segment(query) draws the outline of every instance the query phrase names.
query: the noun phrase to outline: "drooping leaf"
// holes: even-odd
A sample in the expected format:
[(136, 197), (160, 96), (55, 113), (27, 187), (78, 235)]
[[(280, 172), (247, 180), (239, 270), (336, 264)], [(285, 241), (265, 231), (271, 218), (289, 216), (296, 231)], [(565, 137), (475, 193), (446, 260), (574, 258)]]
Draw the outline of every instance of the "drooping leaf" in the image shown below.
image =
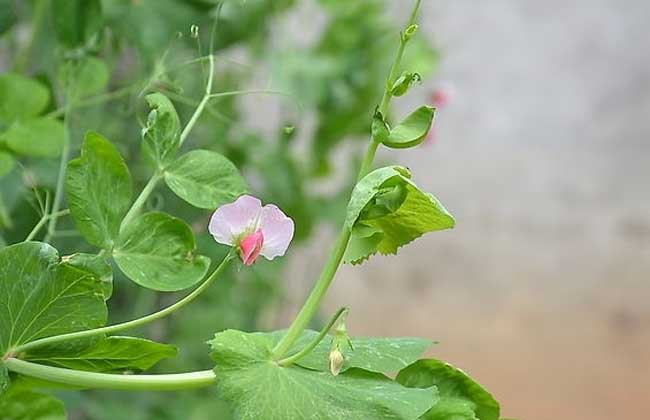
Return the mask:
[(176, 357), (177, 349), (173, 346), (135, 337), (124, 337), (114, 336), (104, 339), (92, 347), (64, 353), (46, 349), (42, 351), (38, 349), (28, 352), (25, 359), (33, 362), (52, 366), (78, 370), (112, 373), (131, 372), (138, 372), (148, 370), (162, 359)]
[(56, 157), (60, 155), (65, 141), (63, 124), (58, 120), (50, 118), (31, 118), (23, 120), (17, 120), (9, 127), (7, 131), (0, 135), (0, 139), (6, 143), (7, 147), (17, 153), (25, 156), (44, 157)]
[(416, 419), (435, 403), (434, 395), (431, 389), (424, 389), (417, 393), (410, 392), (385, 376), (356, 368), (351, 369), (337, 376), (327, 372), (311, 370), (298, 366), (282, 367), (271, 360), (271, 341), (262, 334), (250, 334), (233, 330), (228, 330), (217, 335), (210, 343), (213, 351), (212, 356), (216, 363), (215, 371), (221, 394), (231, 405), (238, 420), (280, 420), (306, 418), (325, 420), (362, 419), (387, 420)]
[(428, 106), (421, 106), (405, 118), (401, 123), (390, 130), (390, 134), (383, 141), (384, 145), (393, 148), (408, 148), (416, 146), (424, 140), (432, 124), (435, 113), (435, 108)]
[(231, 202), (248, 190), (246, 182), (232, 162), (219, 153), (205, 150), (194, 150), (176, 159), (165, 172), (165, 180), (170, 189), (187, 202), (199, 208), (214, 209), (223, 204)]
[(184, 289), (193, 285), (202, 279), (211, 264), (209, 258), (196, 254), (196, 246), (194, 236), (189, 226), (181, 220), (160, 212), (153, 212), (142, 215), (125, 227), (120, 235), (119, 241), (113, 252), (113, 256), (120, 269), (132, 280), (144, 287), (161, 291), (175, 291)]
[[(353, 368), (359, 368), (369, 371), (386, 374), (396, 372), (417, 361), (431, 344), (431, 340), (419, 338), (352, 337), (351, 342), (351, 348), (345, 346), (341, 350), (345, 359), (341, 372)], [(332, 336), (328, 335), (310, 353), (299, 360), (297, 364), (304, 367), (329, 373), (329, 355), (331, 348)], [(296, 342), (288, 354), (296, 353), (305, 347), (317, 337), (319, 333), (308, 329)], [(277, 331), (272, 333), (262, 334), (269, 337), (270, 341), (275, 345), (286, 331)]]
[(55, 32), (60, 42), (68, 47), (76, 47), (82, 45), (92, 36), (100, 30), (102, 25), (101, 6), (101, 0), (52, 0), (53, 20)]
[(93, 274), (60, 262), (57, 251), (47, 244), (36, 242), (26, 242), (0, 249), (0, 354), (4, 354), (15, 346), (27, 343), (40, 338), (98, 327), (105, 323), (107, 314), (101, 283)]
[(143, 131), (143, 141), (142, 146), (144, 154), (158, 167), (162, 168), (174, 158), (179, 146), (181, 127), (179, 118), (174, 106), (168, 98), (160, 93), (155, 93), (147, 95), (146, 99), (151, 109), (148, 116), (147, 125)]
[(0, 396), (0, 414), (2, 419), (11, 420), (66, 420), (65, 408), (63, 402), (54, 397), (38, 392), (23, 390), (11, 390), (4, 395)]
[(427, 388), (436, 386), (439, 397), (439, 401), (421, 418), (425, 420), (445, 420), (449, 419), (466, 420), (499, 420), (500, 404), (479, 384), (462, 371), (444, 362), (433, 359), (422, 359), (400, 371), (396, 380), (404, 386), (412, 388)]
[(0, 121), (8, 126), (10, 123), (19, 118), (27, 118), (39, 115), (45, 109), (49, 102), (50, 98), (49, 89), (39, 82), (15, 73), (8, 73), (0, 76)]
[(10, 173), (14, 166), (15, 162), (13, 157), (8, 153), (1, 151), (0, 152), (0, 178), (1, 178), (9, 173)]
[(87, 56), (75, 61), (68, 61), (62, 68), (60, 77), (68, 88), (68, 94), (77, 99), (98, 94), (105, 90), (108, 84), (110, 76), (109, 70), (106, 64), (101, 59), (91, 56)]
[(132, 193), (132, 182), (128, 168), (117, 150), (110, 142), (97, 133), (89, 132), (85, 137), (81, 152), (81, 157), (70, 161), (67, 168), (66, 181), (66, 194), (71, 213), (79, 230), (89, 243), (104, 248), (111, 248), (118, 235), (121, 222), (130, 205)]
[(451, 228), (456, 224), (453, 218), (439, 201), (431, 195), (420, 190), (410, 179), (410, 173), (406, 168), (395, 166), (377, 169), (362, 179), (354, 189), (348, 206), (345, 225), (353, 234), (345, 258), (346, 262), (359, 263), (375, 253), (394, 254), (399, 248), (428, 232)]
[(104, 300), (108, 300), (111, 297), (113, 288), (113, 274), (111, 265), (106, 258), (100, 255), (81, 253), (76, 253), (63, 258), (64, 261), (71, 265), (85, 270), (95, 274), (101, 283), (104, 297)]

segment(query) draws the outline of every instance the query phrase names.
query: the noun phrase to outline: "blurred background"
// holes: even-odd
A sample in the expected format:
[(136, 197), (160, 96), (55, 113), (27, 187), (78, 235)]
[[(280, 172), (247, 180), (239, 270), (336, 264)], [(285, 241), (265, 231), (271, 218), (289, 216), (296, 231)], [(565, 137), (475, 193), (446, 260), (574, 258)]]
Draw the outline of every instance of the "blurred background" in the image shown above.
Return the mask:
[[(349, 326), (353, 335), (424, 336), (440, 341), (428, 354), (451, 362), (476, 378), (501, 401), (503, 416), (529, 420), (556, 418), (583, 420), (643, 419), (650, 382), (650, 71), (650, 4), (643, 0), (554, 0), (432, 1), (423, 1), (419, 40), (409, 47), (406, 64), (423, 76), (423, 84), (394, 102), (396, 118), (425, 102), (439, 105), (433, 136), (416, 150), (381, 151), (379, 162), (408, 165), (420, 187), (435, 194), (458, 219), (455, 230), (430, 234), (403, 249), (398, 257), (375, 257), (360, 267), (343, 266), (327, 299), (324, 314), (349, 304)], [(161, 364), (160, 371), (207, 368), (210, 364), (204, 342), (216, 331), (227, 327), (273, 329), (285, 327), (301, 304), (328, 253), (367, 140), (368, 125), (396, 49), (398, 32), (407, 18), (409, 2), (372, 0), (249, 0), (245, 1), (103, 0), (97, 12), (80, 6), (84, 1), (1, 1), (0, 8), (0, 70), (28, 75), (52, 88), (51, 113), (67, 101), (60, 74), (65, 65), (93, 66), (106, 80), (94, 80), (87, 97), (110, 94), (109, 99), (76, 108), (69, 114), (77, 146), (85, 130), (96, 129), (118, 144), (140, 186), (150, 174), (139, 156), (140, 126), (147, 113), (141, 93), (159, 89), (172, 97), (184, 122), (201, 96), (203, 72), (197, 58), (209, 52), (211, 27), (217, 20), (213, 48), (217, 61), (216, 90), (266, 90), (280, 93), (231, 96), (212, 102), (191, 140), (192, 146), (220, 150), (242, 167), (254, 190), (266, 200), (276, 202), (296, 220), (298, 232), (288, 258), (236, 272), (190, 308), (140, 333), (181, 347), (179, 359)], [(63, 393), (71, 419), (228, 419), (227, 409), (211, 391), (172, 394), (91, 392)], [(8, 244), (22, 239), (39, 217), (34, 197), (52, 190), (59, 159), (16, 154), (14, 167), (0, 180), (0, 238)], [(116, 276), (116, 294), (111, 304), (113, 320), (127, 319), (174, 301), (177, 296), (152, 293)], [(218, 259), (220, 251), (203, 232), (207, 216), (161, 189), (147, 206), (164, 209), (193, 223), (203, 252)], [(71, 225), (53, 240), (61, 251), (83, 248)], [(199, 27), (199, 39), (190, 36), (193, 23)]]

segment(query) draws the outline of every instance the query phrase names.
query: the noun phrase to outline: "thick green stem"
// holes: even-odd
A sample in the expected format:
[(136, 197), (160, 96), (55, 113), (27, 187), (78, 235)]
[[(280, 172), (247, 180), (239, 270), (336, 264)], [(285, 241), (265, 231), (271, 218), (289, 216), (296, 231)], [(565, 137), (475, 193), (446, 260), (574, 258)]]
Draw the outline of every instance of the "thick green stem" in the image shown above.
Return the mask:
[(5, 359), (4, 364), (9, 371), (35, 378), (69, 386), (83, 388), (140, 391), (172, 391), (199, 388), (214, 385), (216, 381), (214, 372), (210, 370), (176, 374), (140, 375), (109, 374), (74, 370), (42, 365), (13, 358)]
[(232, 249), (229, 253), (214, 271), (206, 278), (202, 284), (182, 299), (171, 305), (159, 311), (137, 319), (109, 326), (88, 330), (48, 337), (33, 341), (11, 349), (11, 353), (16, 354), (39, 347), (65, 341), (79, 339), (104, 334), (108, 334), (138, 327), (160, 319), (167, 316), (186, 305), (195, 299), (213, 283), (224, 270), (232, 259), (237, 255)]
[(282, 366), (287, 366), (292, 364), (298, 361), (305, 356), (311, 352), (325, 337), (330, 330), (334, 325), (348, 310), (348, 308), (344, 307), (338, 310), (330, 320), (326, 326), (322, 329), (317, 337), (309, 344), (304, 348), (297, 353), (279, 361), (278, 360), (278, 364)]
[(140, 212), (147, 200), (154, 190), (158, 183), (163, 177), (160, 172), (156, 172), (150, 179), (145, 186), (127, 213), (123, 220), (121, 224), (121, 228), (123, 228), (129, 224)]
[[(300, 311), (283, 337), (273, 350), (273, 360), (281, 360), (286, 353), (300, 336), (316, 313), (342, 261), (352, 233), (345, 225), (341, 231), (337, 241), (315, 285)], [(406, 42), (405, 36), (400, 36), (400, 45), (389, 74), (379, 109), (382, 114), (386, 114), (392, 97), (391, 88), (393, 81), (397, 76)], [(379, 144), (371, 140), (358, 175), (358, 181), (369, 173)], [(420, 5), (421, 0), (417, 0), (416, 4), (410, 17), (407, 27), (414, 24)]]

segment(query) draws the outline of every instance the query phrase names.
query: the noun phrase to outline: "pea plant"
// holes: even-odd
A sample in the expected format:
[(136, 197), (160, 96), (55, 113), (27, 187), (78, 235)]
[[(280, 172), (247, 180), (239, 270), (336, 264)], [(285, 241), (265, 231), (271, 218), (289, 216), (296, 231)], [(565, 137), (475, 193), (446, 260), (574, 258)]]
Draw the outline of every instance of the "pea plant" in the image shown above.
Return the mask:
[[(374, 168), (377, 148), (403, 149), (416, 147), (425, 140), (434, 120), (435, 109), (424, 104), (397, 123), (388, 122), (391, 99), (405, 95), (421, 79), (419, 74), (403, 66), (402, 57), (417, 34), (418, 0), (408, 22), (399, 35), (399, 47), (372, 119), (366, 122), (370, 139), (347, 208), (343, 225), (329, 256), (303, 306), (286, 329), (272, 332), (218, 331), (204, 345), (215, 366), (211, 370), (164, 374), (142, 374), (160, 362), (178, 355), (175, 346), (121, 333), (157, 322), (196, 301), (234, 266), (247, 271), (262, 258), (272, 260), (284, 256), (300, 226), (279, 207), (256, 198), (236, 165), (219, 152), (191, 147), (191, 133), (213, 94), (214, 57), (209, 55), (205, 93), (184, 125), (171, 99), (161, 91), (147, 94), (148, 115), (141, 137), (141, 160), (148, 165), (148, 180), (136, 196), (131, 170), (115, 144), (97, 131), (86, 132), (79, 157), (66, 161), (70, 145), (65, 141), (62, 164), (52, 203), (24, 241), (0, 248), (0, 418), (66, 418), (62, 402), (43, 389), (105, 389), (123, 391), (174, 391), (210, 387), (227, 402), (235, 418), (244, 420), (329, 419), (373, 419), (500, 420), (499, 403), (481, 386), (459, 369), (437, 359), (420, 358), (433, 342), (422, 338), (357, 337), (346, 327), (350, 309), (342, 306), (319, 331), (309, 330), (341, 263), (359, 265), (377, 254), (396, 254), (398, 250), (426, 233), (454, 227), (454, 218), (434, 196), (419, 189), (407, 168), (396, 165)], [(0, 119), (12, 123), (5, 139), (14, 151), (29, 146), (29, 130), (21, 129), (25, 124), (38, 124), (46, 102), (45, 94), (28, 80), (15, 75), (0, 80), (3, 92), (33, 92), (18, 101), (6, 93), (0, 104)], [(112, 297), (114, 269), (143, 289), (158, 293), (194, 289), (172, 304), (142, 317), (108, 325), (107, 301)], [(198, 251), (194, 232), (187, 222), (163, 211), (149, 211), (145, 206), (154, 189), (163, 186), (201, 212), (213, 212), (206, 227), (216, 247), (227, 246), (223, 259), (214, 262)], [(60, 219), (70, 218), (88, 245), (81, 251), (61, 256), (50, 240)], [(63, 126), (38, 127), (39, 131), (67, 129)], [(71, 69), (71, 78), (84, 78), (78, 69)], [(0, 166), (10, 159), (1, 153)]]

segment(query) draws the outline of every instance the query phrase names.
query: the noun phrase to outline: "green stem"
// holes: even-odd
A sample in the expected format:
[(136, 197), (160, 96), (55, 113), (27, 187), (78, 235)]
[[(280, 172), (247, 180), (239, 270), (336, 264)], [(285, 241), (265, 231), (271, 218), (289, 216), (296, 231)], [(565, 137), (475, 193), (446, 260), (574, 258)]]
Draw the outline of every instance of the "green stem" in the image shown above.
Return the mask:
[(67, 209), (50, 214), (46, 214), (42, 216), (42, 217), (25, 239), (24, 242), (28, 242), (34, 239), (34, 238), (38, 233), (52, 217), (58, 217), (66, 215), (71, 212)]
[(69, 156), (71, 143), (69, 121), (70, 106), (66, 105), (65, 110), (64, 125), (64, 141), (60, 160), (55, 193), (54, 200), (50, 213), (52, 216), (49, 220), (48, 229), (43, 242), (48, 242), (53, 236), (55, 232), (58, 219), (56, 215), (63, 200), (65, 175)]
[(209, 56), (209, 72), (207, 81), (206, 86), (206, 90), (204, 95), (192, 116), (183, 130), (180, 136), (180, 144), (182, 145), (187, 138), (193, 127), (198, 120), (203, 110), (211, 97), (212, 86), (213, 82), (214, 70), (214, 57), (211, 53)]
[(219, 265), (206, 279), (202, 284), (182, 299), (171, 305), (159, 311), (137, 319), (109, 326), (93, 329), (53, 336), (40, 339), (18, 346), (10, 350), (11, 353), (16, 354), (39, 347), (65, 341), (79, 339), (104, 334), (108, 334), (130, 329), (144, 325), (160, 319), (172, 313), (188, 304), (196, 298), (214, 282), (227, 266), (230, 261), (235, 257), (235, 253), (232, 249), (229, 253)]
[(341, 307), (330, 320), (326, 326), (322, 329), (317, 337), (308, 345), (300, 351), (293, 355), (278, 361), (278, 364), (282, 366), (287, 366), (292, 364), (296, 362), (311, 352), (325, 337), (330, 330), (342, 315), (348, 311), (347, 307)]
[[(69, 107), (72, 109), (78, 109), (101, 104), (116, 99), (123, 97), (136, 90), (136, 86), (127, 86), (104, 94), (93, 96), (86, 99), (80, 100)], [(46, 117), (57, 118), (64, 114), (66, 107), (63, 107), (46, 114)]]
[[(344, 226), (341, 231), (333, 249), (319, 277), (301, 309), (285, 334), (273, 350), (273, 360), (281, 360), (286, 353), (300, 336), (316, 313), (341, 263), (351, 237), (351, 230)], [(406, 42), (400, 35), (400, 46), (396, 57), (391, 68), (379, 109), (385, 116), (392, 97), (390, 89), (399, 69)], [(369, 173), (379, 144), (371, 140), (357, 178), (359, 180)], [(417, 0), (407, 27), (414, 24), (420, 5), (421, 0)]]
[(150, 179), (145, 186), (138, 197), (136, 199), (124, 218), (121, 224), (121, 228), (123, 228), (129, 224), (139, 213), (149, 197), (152, 193), (160, 180), (161, 180), (163, 176), (160, 172), (156, 172)]
[(170, 391), (191, 389), (210, 386), (216, 384), (215, 373), (211, 370), (177, 374), (139, 375), (109, 374), (75, 370), (41, 365), (13, 358), (9, 358), (3, 362), (8, 370), (23, 375), (70, 386), (83, 388), (140, 391)]

